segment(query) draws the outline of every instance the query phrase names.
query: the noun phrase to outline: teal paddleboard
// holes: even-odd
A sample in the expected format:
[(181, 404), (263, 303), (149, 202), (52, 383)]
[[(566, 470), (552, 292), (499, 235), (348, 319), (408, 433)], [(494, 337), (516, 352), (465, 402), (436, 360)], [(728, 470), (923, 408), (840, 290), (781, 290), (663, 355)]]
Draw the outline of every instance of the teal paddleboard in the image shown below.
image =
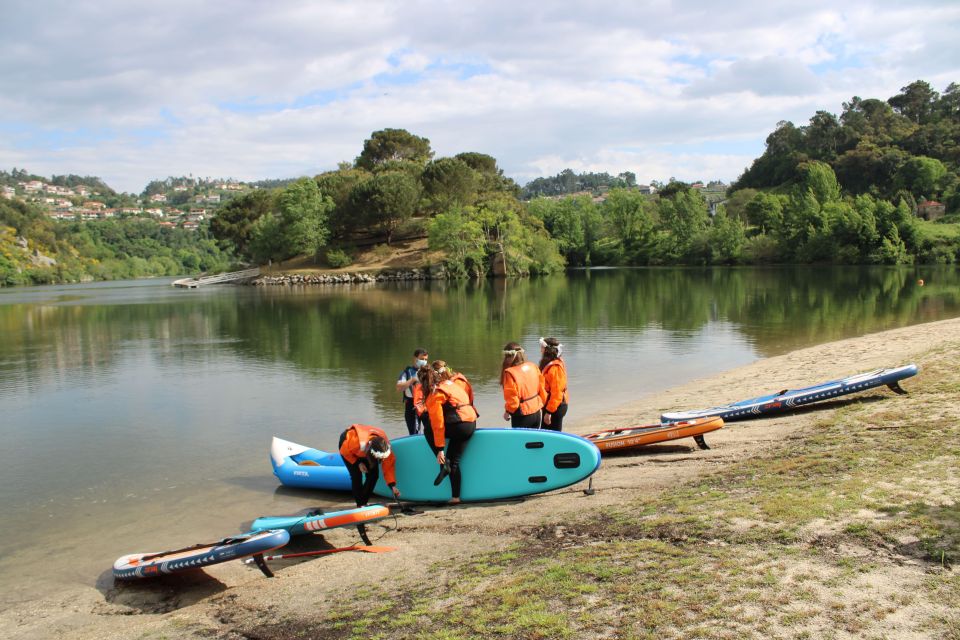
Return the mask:
[[(576, 435), (547, 430), (490, 428), (477, 430), (467, 444), (461, 463), (462, 484), (460, 497), (464, 501), (484, 501), (530, 495), (565, 487), (588, 478), (600, 467), (600, 450), (591, 442)], [(416, 435), (390, 440), (396, 456), (396, 477), (402, 500), (422, 502), (445, 502), (452, 497), (449, 477), (443, 479), (439, 486), (433, 486), (440, 468), (423, 435)], [(380, 496), (393, 497), (382, 476), (374, 491)]]

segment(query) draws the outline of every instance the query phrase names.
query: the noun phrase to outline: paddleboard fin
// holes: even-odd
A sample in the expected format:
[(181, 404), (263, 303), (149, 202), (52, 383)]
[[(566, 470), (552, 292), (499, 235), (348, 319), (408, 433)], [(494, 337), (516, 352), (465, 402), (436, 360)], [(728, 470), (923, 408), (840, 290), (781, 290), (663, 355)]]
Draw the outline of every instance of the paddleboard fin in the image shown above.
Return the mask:
[(595, 494), (595, 491), (592, 486), (592, 476), (590, 476), (588, 484), (588, 488), (584, 490), (583, 491), (585, 495), (591, 496)]
[(899, 386), (899, 381), (897, 381), (887, 385), (890, 389), (899, 395), (908, 395), (908, 392)]
[(274, 578), (274, 573), (269, 569), (265, 561), (263, 554), (257, 554), (252, 557), (257, 566), (263, 573), (266, 577), (270, 578)]
[(373, 546), (367, 534), (366, 528), (364, 524), (358, 524), (357, 527), (360, 536), (363, 542), (368, 546)]
[(693, 437), (698, 447), (702, 450), (709, 450), (710, 448), (705, 441), (703, 434), (694, 436)]

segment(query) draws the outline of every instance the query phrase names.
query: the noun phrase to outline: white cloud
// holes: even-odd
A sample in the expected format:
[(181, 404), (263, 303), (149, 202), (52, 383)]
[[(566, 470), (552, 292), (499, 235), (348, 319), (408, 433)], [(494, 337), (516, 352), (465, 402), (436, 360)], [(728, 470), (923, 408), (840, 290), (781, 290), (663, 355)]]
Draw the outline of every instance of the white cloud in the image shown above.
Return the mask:
[(430, 139), (439, 156), (472, 149), (494, 155), (507, 173), (525, 179), (563, 169), (636, 172), (639, 179), (733, 179), (762, 149), (763, 141), (781, 119), (802, 124), (820, 108), (835, 113), (854, 95), (886, 99), (917, 78), (927, 80), (939, 91), (960, 78), (960, 6), (931, 0), (908, 7), (893, 2), (852, 0), (841, 6), (822, 0), (764, 3), (660, 2), (596, 4), (570, 1), (547, 3), (422, 1), (238, 3), (52, 2), (12, 1), (0, 25), (0, 166), (21, 166), (38, 173), (99, 174), (116, 188), (137, 192), (151, 179), (188, 173), (249, 179), (312, 174), (355, 157), (372, 130), (399, 126)]

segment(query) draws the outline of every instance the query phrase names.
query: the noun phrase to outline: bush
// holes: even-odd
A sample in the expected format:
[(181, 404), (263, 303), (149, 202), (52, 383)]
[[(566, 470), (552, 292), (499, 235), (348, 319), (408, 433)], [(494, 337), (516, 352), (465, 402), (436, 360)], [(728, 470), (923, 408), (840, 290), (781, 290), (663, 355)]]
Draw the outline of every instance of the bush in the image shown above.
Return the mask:
[(325, 255), (325, 259), (328, 265), (332, 268), (343, 268), (349, 266), (353, 261), (352, 257), (342, 249), (337, 248), (328, 250)]

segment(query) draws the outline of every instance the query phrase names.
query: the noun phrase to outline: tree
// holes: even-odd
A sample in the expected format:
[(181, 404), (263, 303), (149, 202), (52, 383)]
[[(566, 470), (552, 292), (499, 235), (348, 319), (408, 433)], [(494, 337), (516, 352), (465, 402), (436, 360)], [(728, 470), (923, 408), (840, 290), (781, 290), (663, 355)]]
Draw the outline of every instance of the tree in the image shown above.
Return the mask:
[(370, 179), (356, 185), (350, 195), (350, 208), (364, 223), (374, 227), (386, 235), (387, 245), (391, 243), (394, 232), (401, 224), (412, 216), (420, 196), (419, 186), (415, 180), (405, 173), (399, 172), (378, 173)]
[(216, 216), (211, 220), (210, 228), (215, 238), (223, 244), (234, 247), (239, 255), (249, 256), (249, 246), (254, 223), (261, 217), (271, 212), (273, 205), (273, 194), (266, 190), (256, 190), (233, 199), (218, 209)]
[(446, 211), (454, 207), (469, 206), (476, 200), (479, 181), (479, 175), (465, 161), (455, 158), (441, 158), (427, 164), (422, 173), (421, 179), (428, 210), (435, 212)]
[(446, 255), (446, 264), (449, 271), (458, 276), (473, 275), (478, 278), (486, 271), (485, 261), (486, 238), (482, 227), (476, 220), (470, 219), (459, 207), (438, 215), (429, 224), (429, 245), (431, 249), (444, 251)]
[(350, 193), (360, 183), (371, 178), (372, 174), (367, 171), (353, 168), (349, 163), (335, 171), (326, 172), (315, 177), (320, 192), (332, 199), (334, 203), (334, 208), (328, 216), (328, 227), (333, 238), (341, 238), (352, 231), (360, 224), (360, 220), (354, 215), (350, 208)]
[(833, 169), (827, 163), (816, 161), (801, 163), (797, 168), (799, 188), (803, 190), (810, 190), (821, 205), (840, 200), (840, 187)]
[(747, 204), (745, 208), (746, 217), (750, 224), (760, 228), (762, 233), (768, 233), (780, 227), (783, 221), (783, 205), (780, 197), (767, 193), (759, 192)]
[(635, 190), (613, 189), (608, 194), (600, 209), (608, 230), (607, 234), (619, 243), (622, 254), (619, 259), (629, 264), (645, 264), (649, 262), (655, 235), (656, 204)]
[(887, 100), (893, 109), (914, 123), (921, 124), (928, 122), (939, 98), (939, 94), (926, 82), (918, 80), (902, 88), (901, 93)]
[(326, 242), (329, 236), (329, 231), (326, 224), (328, 214), (334, 207), (333, 199), (322, 195), (315, 179), (301, 178), (280, 191), (277, 196), (276, 203), (280, 221), (289, 255), (302, 253), (312, 256), (315, 261), (317, 253)]
[(924, 197), (933, 199), (940, 196), (943, 182), (949, 172), (941, 161), (932, 158), (920, 156), (908, 159), (899, 170), (894, 178), (895, 187), (907, 190), (916, 198)]
[(363, 149), (355, 164), (359, 168), (371, 171), (390, 161), (403, 160), (414, 162), (423, 165), (432, 158), (433, 154), (428, 139), (414, 135), (403, 129), (392, 129), (388, 128), (373, 133), (369, 139), (365, 141)]

